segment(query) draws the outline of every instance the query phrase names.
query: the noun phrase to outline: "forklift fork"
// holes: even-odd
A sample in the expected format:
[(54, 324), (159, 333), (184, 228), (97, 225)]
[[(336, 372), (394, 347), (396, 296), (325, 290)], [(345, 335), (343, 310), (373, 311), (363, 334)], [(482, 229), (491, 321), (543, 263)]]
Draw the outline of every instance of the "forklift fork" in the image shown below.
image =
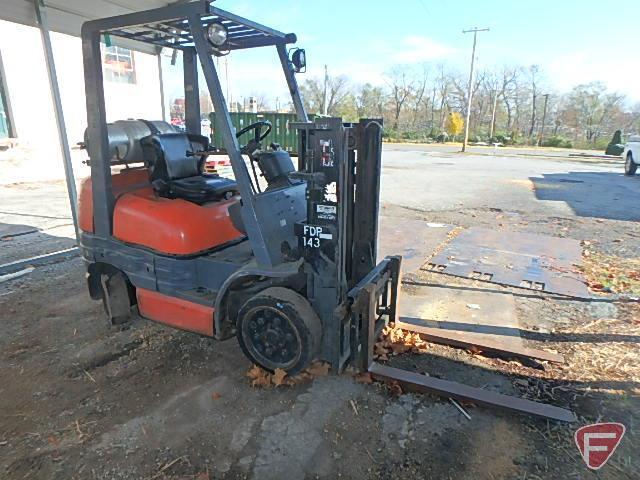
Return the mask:
[(468, 401), (478, 404), (560, 421), (571, 422), (576, 420), (572, 411), (557, 407), (498, 393), (381, 364), (374, 361), (374, 346), (383, 328), (390, 322), (395, 322), (398, 318), (399, 289), (401, 284), (401, 257), (389, 256), (383, 260), (347, 294), (352, 323), (352, 362), (360, 372), (369, 372), (373, 378), (385, 382), (397, 382), (406, 391), (436, 394), (450, 399)]

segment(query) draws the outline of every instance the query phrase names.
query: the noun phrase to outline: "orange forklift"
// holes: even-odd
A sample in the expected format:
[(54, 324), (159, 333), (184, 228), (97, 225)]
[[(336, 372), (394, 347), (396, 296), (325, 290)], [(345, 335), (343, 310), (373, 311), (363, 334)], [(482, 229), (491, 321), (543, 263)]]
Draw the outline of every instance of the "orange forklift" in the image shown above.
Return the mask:
[[(86, 140), (92, 176), (83, 183), (79, 197), (80, 249), (87, 267), (89, 291), (93, 299), (102, 300), (110, 324), (127, 322), (135, 308), (142, 317), (220, 340), (236, 337), (241, 349), (251, 361), (270, 372), (283, 368), (290, 376), (300, 372), (316, 359), (326, 361), (337, 374), (350, 364), (379, 378), (401, 382), (406, 387), (566, 421), (574, 416), (564, 409), (498, 394), (378, 364), (373, 359), (373, 345), (383, 327), (397, 318), (401, 257), (391, 256), (377, 262), (376, 256), (382, 144), (382, 121), (366, 119), (347, 124), (338, 118), (318, 118), (308, 121), (295, 76), (306, 67), (305, 50), (291, 47), (297, 38), (212, 6), (204, 0), (87, 22), (82, 30), (88, 125)], [(180, 132), (166, 122), (143, 120), (106, 121), (100, 43), (103, 35), (180, 51), (183, 58), (186, 132)], [(263, 145), (272, 125), (262, 120), (234, 132), (213, 57), (248, 48), (271, 48), (277, 53), (298, 120), (288, 126), (298, 131), (298, 162), (277, 144)], [(213, 145), (200, 133), (198, 63), (201, 67), (216, 114), (216, 127), (221, 134), (224, 145)], [(235, 179), (204, 172), (205, 159), (212, 154), (228, 155)]]

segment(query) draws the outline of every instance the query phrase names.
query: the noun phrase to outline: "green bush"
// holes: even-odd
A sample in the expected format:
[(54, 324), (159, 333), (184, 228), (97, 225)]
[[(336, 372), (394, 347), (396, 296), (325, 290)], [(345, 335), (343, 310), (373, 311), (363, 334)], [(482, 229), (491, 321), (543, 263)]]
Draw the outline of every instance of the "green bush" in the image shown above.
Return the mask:
[(556, 136), (546, 138), (541, 145), (545, 147), (562, 148), (573, 148), (571, 141), (562, 137)]
[(384, 128), (383, 133), (383, 139), (386, 140), (390, 140), (399, 138), (399, 136), (398, 131), (391, 128)]
[(504, 145), (508, 145), (512, 144), (512, 138), (505, 134), (497, 134), (488, 141), (491, 143), (500, 143)]
[(406, 131), (401, 133), (401, 137), (403, 140), (418, 141), (425, 141), (426, 139), (426, 132), (422, 131)]
[(608, 139), (606, 138), (601, 138), (597, 139), (592, 148), (599, 150), (605, 151), (610, 143)]

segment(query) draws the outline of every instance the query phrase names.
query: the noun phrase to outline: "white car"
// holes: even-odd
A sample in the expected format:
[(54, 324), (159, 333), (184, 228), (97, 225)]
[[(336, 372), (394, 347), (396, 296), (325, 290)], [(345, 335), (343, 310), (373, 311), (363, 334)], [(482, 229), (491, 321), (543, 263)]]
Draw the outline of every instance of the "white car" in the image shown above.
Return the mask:
[(635, 174), (640, 163), (640, 135), (630, 136), (630, 139), (626, 142), (624, 150), (622, 156), (625, 161), (625, 175), (631, 176)]

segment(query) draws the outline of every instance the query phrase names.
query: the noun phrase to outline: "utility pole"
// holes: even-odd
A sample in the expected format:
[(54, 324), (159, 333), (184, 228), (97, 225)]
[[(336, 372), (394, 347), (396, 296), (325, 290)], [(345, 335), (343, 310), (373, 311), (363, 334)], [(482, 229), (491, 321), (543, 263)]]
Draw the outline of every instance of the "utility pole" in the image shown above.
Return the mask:
[(538, 147), (542, 146), (545, 125), (546, 119), (548, 100), (550, 94), (545, 94), (543, 95), (545, 99), (544, 102), (542, 123), (538, 140)]
[(325, 73), (324, 80), (323, 109), (323, 115), (328, 115), (328, 83), (329, 79), (328, 74), (328, 68), (326, 64), (324, 66)]
[(495, 120), (497, 105), (498, 93), (498, 89), (494, 90), (494, 99), (492, 111), (492, 115), (490, 127), (490, 136), (489, 134), (490, 139), (493, 138), (494, 134), (495, 124)]
[(477, 42), (477, 33), (480, 32), (489, 31), (489, 28), (485, 28), (481, 29), (477, 28), (472, 28), (474, 29), (465, 30), (461, 33), (473, 33), (473, 43), (471, 60), (469, 80), (468, 89), (468, 98), (466, 115), (465, 128), (464, 138), (462, 148), (462, 152), (465, 152), (468, 140), (469, 130), (469, 125), (471, 108), (472, 100), (472, 85), (474, 69), (475, 57), (476, 46)]

